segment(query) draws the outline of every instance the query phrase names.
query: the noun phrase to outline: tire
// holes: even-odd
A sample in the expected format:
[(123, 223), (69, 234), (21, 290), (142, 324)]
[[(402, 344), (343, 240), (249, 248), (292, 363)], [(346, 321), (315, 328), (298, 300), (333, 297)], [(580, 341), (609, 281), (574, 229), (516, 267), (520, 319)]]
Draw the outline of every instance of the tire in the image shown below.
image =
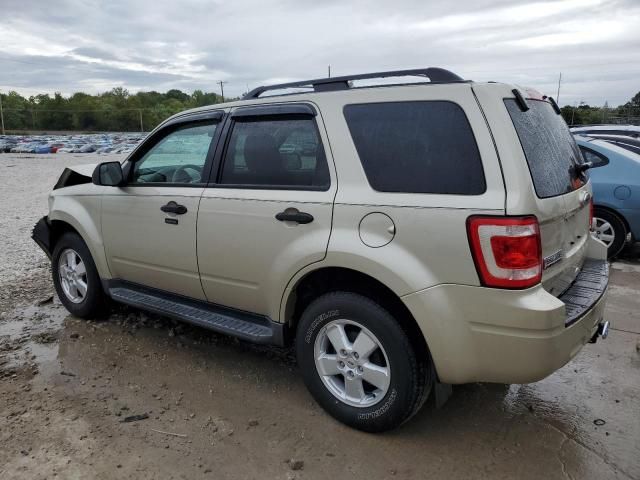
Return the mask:
[[(613, 258), (619, 254), (625, 246), (627, 234), (628, 234), (624, 221), (617, 215), (610, 211), (595, 207), (594, 212), (593, 225), (594, 235), (608, 245), (608, 250), (607, 255), (609, 259)], [(609, 239), (612, 234), (614, 239)]]
[[(302, 314), (296, 336), (296, 352), (299, 365), (306, 385), (315, 400), (333, 417), (351, 427), (368, 432), (381, 432), (396, 428), (414, 415), (426, 401), (434, 382), (434, 374), (428, 352), (418, 356), (407, 333), (389, 312), (369, 298), (349, 292), (331, 292), (323, 295), (312, 302)], [(342, 355), (336, 338), (343, 339), (347, 356)], [(316, 357), (327, 361), (328, 367), (319, 367)], [(377, 376), (385, 367), (388, 375)], [(377, 385), (367, 382), (365, 377), (376, 381)], [(321, 375), (319, 368), (323, 368), (326, 375)], [(358, 340), (363, 332), (365, 340)], [(352, 386), (362, 384), (362, 389)], [(357, 350), (364, 356), (359, 358)], [(354, 392), (359, 392), (353, 396), (348, 395)]]
[[(51, 268), (53, 282), (57, 294), (61, 302), (70, 313), (77, 317), (88, 319), (93, 318), (104, 312), (107, 304), (106, 299), (96, 267), (88, 248), (80, 236), (75, 233), (69, 232), (62, 235), (56, 244), (53, 252)], [(69, 280), (68, 267), (62, 274), (61, 265), (69, 266), (69, 255), (77, 255), (76, 262), (75, 279)], [(74, 281), (76, 282), (76, 287), (68, 286)], [(86, 285), (83, 292), (82, 284)]]

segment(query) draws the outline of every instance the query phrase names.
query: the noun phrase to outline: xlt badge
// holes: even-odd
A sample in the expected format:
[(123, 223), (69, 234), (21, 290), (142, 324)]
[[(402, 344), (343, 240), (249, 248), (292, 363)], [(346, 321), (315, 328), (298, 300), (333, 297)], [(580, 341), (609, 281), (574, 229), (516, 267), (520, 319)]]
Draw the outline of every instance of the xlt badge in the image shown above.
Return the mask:
[(558, 250), (558, 251), (548, 256), (544, 257), (543, 262), (543, 269), (546, 269), (556, 263), (557, 263), (562, 260), (563, 256), (563, 252), (562, 250)]

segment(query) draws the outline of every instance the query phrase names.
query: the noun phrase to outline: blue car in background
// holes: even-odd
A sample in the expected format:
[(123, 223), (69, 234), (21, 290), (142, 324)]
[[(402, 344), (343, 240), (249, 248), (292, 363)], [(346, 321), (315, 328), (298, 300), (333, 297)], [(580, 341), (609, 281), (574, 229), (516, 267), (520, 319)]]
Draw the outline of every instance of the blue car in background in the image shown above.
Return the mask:
[(640, 240), (640, 155), (627, 150), (603, 140), (579, 135), (574, 135), (576, 141), (581, 150), (586, 161), (594, 165), (588, 172), (593, 185), (594, 205), (593, 234), (607, 245), (609, 258), (614, 257), (620, 253), (628, 241)]

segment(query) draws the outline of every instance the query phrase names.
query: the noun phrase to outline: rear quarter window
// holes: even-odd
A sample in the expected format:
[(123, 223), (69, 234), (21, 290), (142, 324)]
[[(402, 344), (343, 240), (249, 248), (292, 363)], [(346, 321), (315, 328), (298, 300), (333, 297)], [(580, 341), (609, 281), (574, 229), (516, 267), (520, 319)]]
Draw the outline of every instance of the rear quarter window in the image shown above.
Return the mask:
[(367, 178), (372, 188), (378, 191), (387, 192), (476, 195), (486, 192), (486, 185), (482, 163), (476, 142), (466, 115), (459, 105), (446, 101), (425, 101), (421, 102), (397, 102), (348, 105), (344, 107), (344, 114), (352, 138)]
[(589, 148), (580, 146), (580, 149), (582, 153), (584, 160), (592, 163), (592, 168), (595, 168), (607, 165), (609, 163), (609, 159), (605, 156)]
[(513, 123), (526, 158), (537, 196), (541, 198), (547, 198), (565, 194), (583, 186), (586, 180), (586, 176), (580, 174), (575, 167), (582, 162), (582, 155), (565, 122), (561, 116), (556, 113), (548, 102), (539, 100), (528, 100), (529, 110), (522, 112), (514, 99), (505, 99), (504, 102)]

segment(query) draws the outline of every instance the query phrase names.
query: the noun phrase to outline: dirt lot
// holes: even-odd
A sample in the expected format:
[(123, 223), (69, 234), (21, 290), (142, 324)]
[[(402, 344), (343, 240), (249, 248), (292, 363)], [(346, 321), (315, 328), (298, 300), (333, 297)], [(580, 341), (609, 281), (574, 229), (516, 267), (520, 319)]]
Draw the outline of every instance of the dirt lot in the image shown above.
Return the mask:
[[(640, 479), (640, 263), (637, 251), (614, 263), (607, 315), (614, 328), (607, 340), (585, 347), (575, 360), (544, 381), (529, 385), (475, 384), (455, 387), (451, 400), (440, 410), (429, 404), (401, 429), (384, 435), (363, 434), (343, 426), (324, 414), (306, 392), (291, 351), (254, 346), (123, 307), (102, 321), (82, 321), (69, 316), (53, 295), (46, 258), (29, 239), (31, 226), (47, 211), (46, 196), (65, 164), (100, 162), (95, 155), (40, 156), (0, 154), (0, 240), (5, 248), (0, 249), (0, 478), (276, 478), (497, 478)], [(149, 418), (126, 423), (128, 417), (143, 414)]]

